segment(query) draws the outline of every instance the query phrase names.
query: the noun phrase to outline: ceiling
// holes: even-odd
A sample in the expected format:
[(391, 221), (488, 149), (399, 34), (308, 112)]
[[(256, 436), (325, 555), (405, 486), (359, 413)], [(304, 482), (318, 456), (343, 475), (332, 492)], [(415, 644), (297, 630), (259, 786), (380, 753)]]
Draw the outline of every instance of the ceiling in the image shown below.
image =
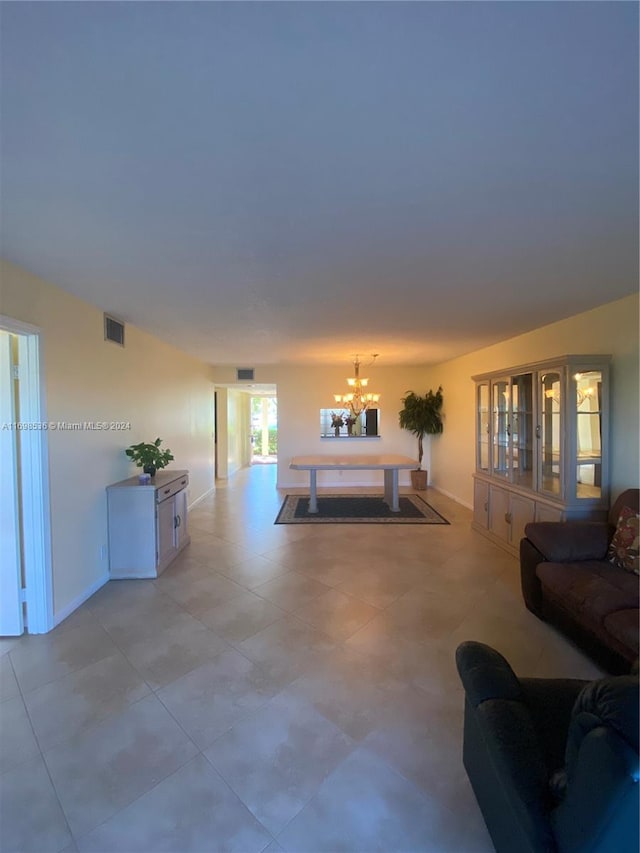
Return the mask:
[(638, 290), (638, 5), (634, 3), (145, 3), (4, 3), (2, 7), (2, 254), (10, 260), (212, 364), (241, 365), (352, 361), (354, 353), (380, 353), (378, 364), (436, 363), (632, 293)]

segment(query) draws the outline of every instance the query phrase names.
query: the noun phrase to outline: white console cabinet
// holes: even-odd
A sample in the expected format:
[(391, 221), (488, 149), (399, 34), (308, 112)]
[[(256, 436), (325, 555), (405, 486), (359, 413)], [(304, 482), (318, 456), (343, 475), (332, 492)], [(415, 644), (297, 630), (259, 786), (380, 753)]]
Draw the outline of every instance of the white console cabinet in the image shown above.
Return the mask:
[(159, 471), (149, 484), (143, 485), (136, 476), (107, 487), (109, 552), (110, 575), (112, 579), (143, 578), (155, 578), (168, 566), (189, 542), (187, 507), (187, 489), (189, 481), (188, 471)]

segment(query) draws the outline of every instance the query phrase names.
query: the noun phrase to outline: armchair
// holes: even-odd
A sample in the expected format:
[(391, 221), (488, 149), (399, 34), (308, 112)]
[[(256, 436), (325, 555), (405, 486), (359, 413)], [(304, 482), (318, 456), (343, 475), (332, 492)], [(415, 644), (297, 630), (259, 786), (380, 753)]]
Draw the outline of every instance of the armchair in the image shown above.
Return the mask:
[(519, 679), (501, 654), (482, 643), (464, 642), (456, 650), (456, 662), (465, 692), (463, 761), (497, 853), (635, 853), (639, 845), (639, 759), (638, 750), (639, 705), (638, 674), (606, 678), (593, 682), (568, 679)]

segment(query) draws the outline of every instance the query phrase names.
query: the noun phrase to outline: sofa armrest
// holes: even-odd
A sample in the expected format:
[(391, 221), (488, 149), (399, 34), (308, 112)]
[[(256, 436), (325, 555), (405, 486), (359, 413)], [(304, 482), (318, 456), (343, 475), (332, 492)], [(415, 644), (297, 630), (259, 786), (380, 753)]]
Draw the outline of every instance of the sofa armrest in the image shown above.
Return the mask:
[(552, 814), (552, 823), (559, 850), (576, 851), (586, 850), (601, 853), (636, 853), (640, 842), (639, 834), (638, 775), (640, 770), (637, 752), (612, 729), (601, 726), (590, 731), (581, 744), (565, 798)]
[(526, 608), (540, 618), (543, 618), (543, 596), (541, 583), (536, 573), (537, 566), (545, 560), (545, 556), (526, 538), (522, 538), (520, 542), (520, 561), (521, 589)]
[(611, 528), (607, 523), (599, 522), (569, 521), (565, 522), (530, 522), (525, 527), (525, 536), (544, 557), (549, 562), (570, 562), (586, 560), (600, 560), (605, 558), (611, 536)]
[(475, 708), (488, 699), (520, 700), (523, 696), (519, 680), (506, 660), (501, 654), (486, 644), (473, 641), (465, 641), (456, 648), (456, 665), (469, 703)]

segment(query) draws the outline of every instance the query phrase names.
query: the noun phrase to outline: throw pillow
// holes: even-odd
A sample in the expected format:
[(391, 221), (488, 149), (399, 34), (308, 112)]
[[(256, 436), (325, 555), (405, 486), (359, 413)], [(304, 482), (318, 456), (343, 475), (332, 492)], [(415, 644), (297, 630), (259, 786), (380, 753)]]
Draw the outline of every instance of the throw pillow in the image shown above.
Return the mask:
[(633, 509), (629, 507), (623, 507), (618, 518), (616, 529), (608, 550), (607, 558), (609, 562), (628, 571), (640, 574), (639, 543), (639, 514)]

